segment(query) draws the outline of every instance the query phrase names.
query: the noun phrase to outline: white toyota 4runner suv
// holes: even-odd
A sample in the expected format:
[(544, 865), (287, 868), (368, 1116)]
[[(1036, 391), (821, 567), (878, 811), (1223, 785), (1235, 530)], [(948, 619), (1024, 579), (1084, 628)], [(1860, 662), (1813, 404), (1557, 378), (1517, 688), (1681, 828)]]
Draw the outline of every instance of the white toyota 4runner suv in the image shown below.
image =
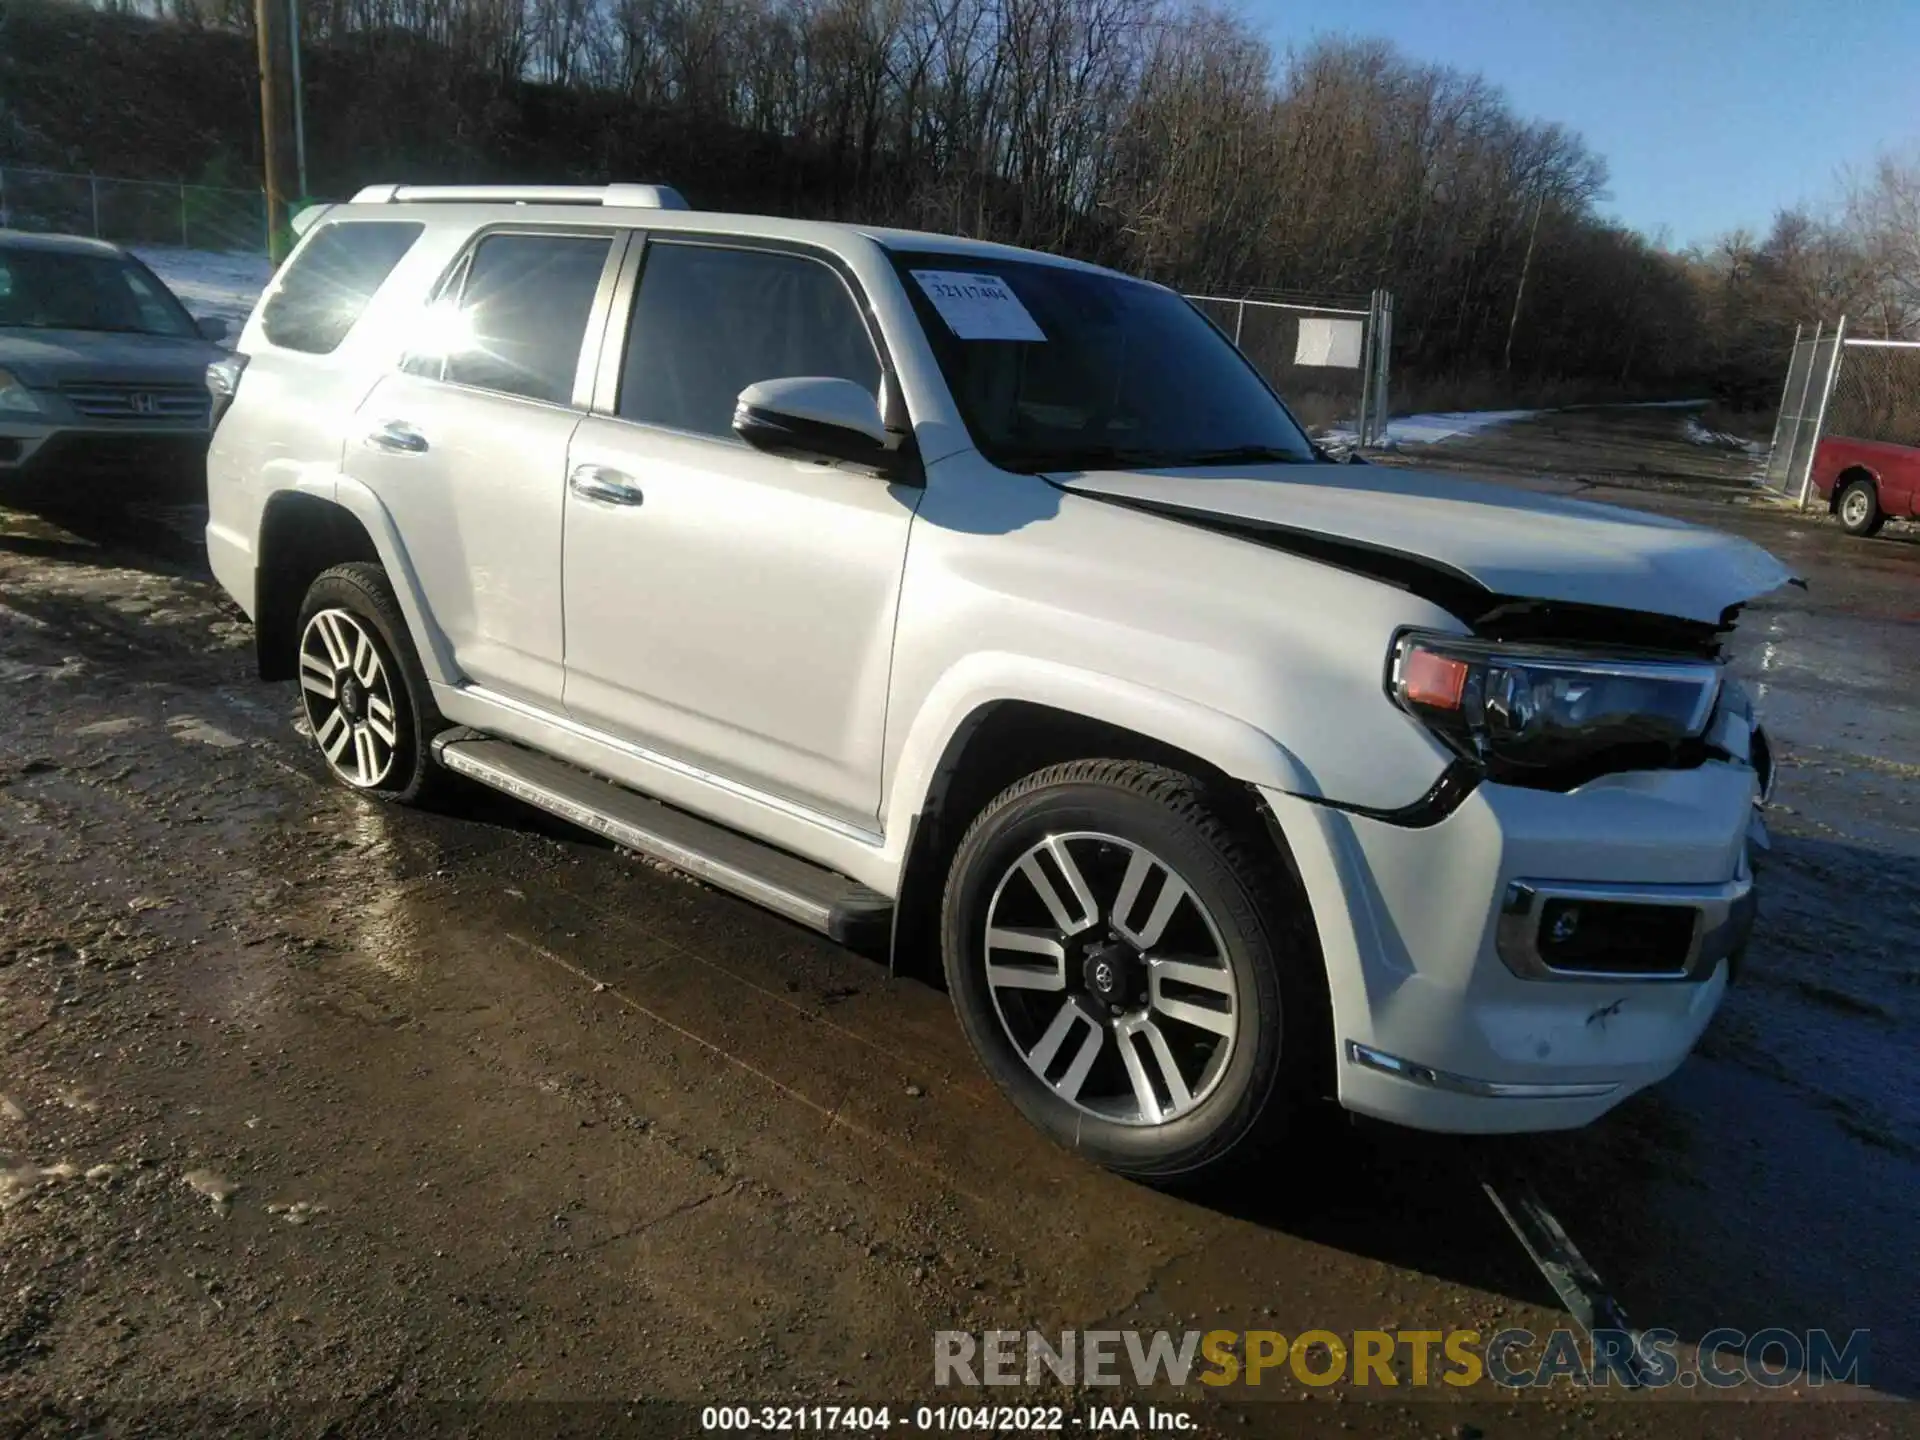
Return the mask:
[(1490, 1132), (1579, 1126), (1677, 1067), (1716, 1008), (1753, 920), (1748, 848), (1771, 767), (1747, 698), (1718, 657), (1739, 606), (1791, 577), (1748, 543), (1653, 516), (1384, 467), (1331, 464), (1221, 331), (1170, 289), (1054, 256), (930, 234), (692, 211), (665, 186), (371, 189), (316, 214), (209, 384), (215, 395), (208, 547), (217, 578), (256, 622), (261, 673), (298, 682), (310, 735), (336, 778), (373, 798), (418, 801), (453, 773), (500, 789), (848, 943), (888, 947), (899, 968), (938, 959), (967, 1036), (998, 1086), (1043, 1131), (1118, 1171), (1165, 1182), (1239, 1163), (1316, 1099), (1427, 1130)]

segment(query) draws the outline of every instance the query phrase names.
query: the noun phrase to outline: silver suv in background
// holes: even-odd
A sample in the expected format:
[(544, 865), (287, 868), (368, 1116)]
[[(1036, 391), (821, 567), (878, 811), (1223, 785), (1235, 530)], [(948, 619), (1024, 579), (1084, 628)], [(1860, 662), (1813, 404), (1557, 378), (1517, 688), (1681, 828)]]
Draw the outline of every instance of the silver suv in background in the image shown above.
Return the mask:
[(204, 382), (206, 366), (225, 352), (213, 343), (229, 333), (225, 320), (196, 320), (149, 268), (123, 248), (84, 237), (0, 230), (0, 498), (19, 482), (42, 479), (79, 487), (104, 477), (198, 476), (208, 435), (209, 401)]
[(1323, 1095), (1354, 1111), (1439, 1131), (1510, 1131), (1582, 1125), (1679, 1065), (1722, 998), (1754, 917), (1748, 849), (1771, 770), (1763, 734), (1720, 649), (1743, 604), (1790, 577), (1747, 542), (1652, 516), (1440, 476), (1327, 463), (1244, 356), (1174, 291), (1059, 257), (933, 234), (691, 211), (665, 187), (462, 189), (380, 186), (316, 215), (227, 358), (214, 365), (208, 549), (217, 578), (255, 620), (262, 674), (295, 681), (316, 752), (336, 780), (373, 799), (417, 801), (455, 773), (517, 796), (842, 940), (889, 950), (897, 966), (939, 970), (982, 1065), (1024, 1115), (1065, 1144), (1125, 1173), (1165, 1182), (1241, 1165)]

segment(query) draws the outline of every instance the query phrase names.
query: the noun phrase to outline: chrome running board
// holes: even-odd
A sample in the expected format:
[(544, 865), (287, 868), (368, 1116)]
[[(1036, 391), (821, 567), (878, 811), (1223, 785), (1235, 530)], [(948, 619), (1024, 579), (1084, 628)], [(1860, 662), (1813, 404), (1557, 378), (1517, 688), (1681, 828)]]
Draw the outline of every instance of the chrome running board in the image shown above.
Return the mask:
[(729, 829), (668, 806), (541, 753), (464, 728), (452, 728), (434, 739), (433, 756), (447, 769), (516, 798), (849, 945), (868, 946), (886, 941), (893, 902), (858, 882)]

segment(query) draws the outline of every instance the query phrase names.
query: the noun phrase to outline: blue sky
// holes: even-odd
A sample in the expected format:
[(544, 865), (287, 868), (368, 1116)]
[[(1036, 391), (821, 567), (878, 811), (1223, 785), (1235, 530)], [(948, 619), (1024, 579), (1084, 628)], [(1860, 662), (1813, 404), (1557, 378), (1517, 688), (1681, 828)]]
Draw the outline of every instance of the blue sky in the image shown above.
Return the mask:
[(1611, 200), (1602, 206), (1624, 222), (1680, 247), (1741, 225), (1763, 231), (1776, 209), (1803, 201), (1820, 204), (1837, 194), (1842, 165), (1868, 166), (1882, 146), (1920, 146), (1920, 0), (1408, 0), (1242, 0), (1243, 9), (1280, 53), (1327, 33), (1386, 37), (1414, 58), (1480, 72), (1503, 88), (1520, 114), (1561, 122), (1579, 133), (1609, 163)]

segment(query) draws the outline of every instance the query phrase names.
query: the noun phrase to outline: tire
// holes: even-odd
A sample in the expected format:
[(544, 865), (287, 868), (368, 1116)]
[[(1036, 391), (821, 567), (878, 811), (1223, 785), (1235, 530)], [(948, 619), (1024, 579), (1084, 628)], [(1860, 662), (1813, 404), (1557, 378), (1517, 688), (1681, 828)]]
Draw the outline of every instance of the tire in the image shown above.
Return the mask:
[(447, 725), (435, 707), (405, 621), (383, 570), (377, 564), (357, 562), (330, 568), (315, 579), (302, 604), (296, 635), (295, 669), (301, 689), (302, 708), (317, 752), (333, 780), (372, 799), (422, 805), (440, 794), (447, 777), (431, 759), (431, 739)]
[(1851, 534), (1870, 538), (1881, 529), (1885, 518), (1877, 499), (1877, 492), (1872, 482), (1864, 479), (1855, 479), (1842, 489), (1835, 508), (1843, 528)]
[[(942, 946), (946, 978), (967, 1037), (987, 1072), (1027, 1118), (1056, 1141), (1115, 1171), (1155, 1184), (1205, 1185), (1252, 1159), (1316, 1099), (1331, 1035), (1323, 970), (1304, 898), (1261, 843), (1235, 832), (1195, 778), (1154, 764), (1085, 759), (1044, 769), (1006, 789), (977, 815), (955, 852), (943, 901)], [(989, 932), (1018, 945), (988, 944)], [(1185, 892), (1166, 900), (1175, 878)]]

